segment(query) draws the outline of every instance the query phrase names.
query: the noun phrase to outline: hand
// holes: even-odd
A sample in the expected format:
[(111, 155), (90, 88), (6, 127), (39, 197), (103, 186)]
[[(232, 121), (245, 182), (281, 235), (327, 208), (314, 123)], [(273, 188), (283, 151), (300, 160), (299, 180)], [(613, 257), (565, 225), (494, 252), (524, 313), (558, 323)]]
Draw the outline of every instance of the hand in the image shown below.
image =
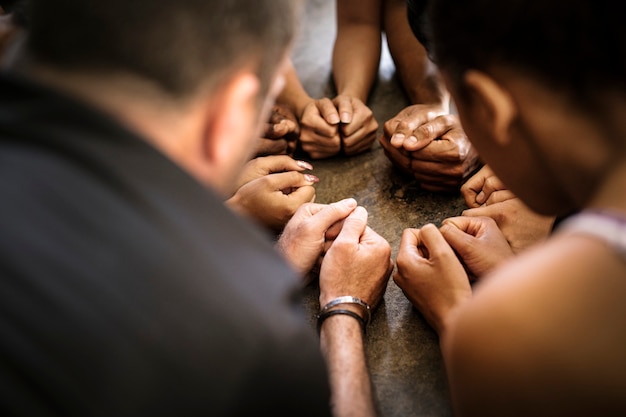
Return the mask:
[[(486, 204), (480, 207), (466, 210), (461, 214), (464, 216), (486, 216), (492, 218), (500, 229), (513, 251), (513, 252), (518, 253), (540, 241), (544, 240), (550, 235), (555, 218), (551, 216), (546, 216), (540, 215), (529, 208), (518, 198), (513, 195), (510, 191), (506, 192), (499, 191), (496, 193), (492, 193)], [(505, 199), (501, 201), (497, 197), (504, 197)]]
[[(496, 200), (503, 201), (509, 198), (516, 198), (513, 194), (500, 180), (491, 169), (488, 165), (485, 165), (464, 183), (461, 188), (461, 192), (468, 207), (473, 208), (479, 207), (488, 202), (492, 195), (491, 204)], [(497, 192), (500, 195), (496, 196)]]
[(555, 217), (539, 215), (528, 207), (505, 186), (486, 164), (461, 187), (461, 192), (469, 209), (463, 212), (463, 216), (485, 216), (493, 218), (504, 235), (514, 252), (518, 253), (537, 242), (546, 239), (551, 232)]
[(378, 123), (374, 117), (372, 111), (360, 100), (354, 97), (339, 95), (332, 100), (339, 114), (341, 122), (340, 129), (340, 135), (342, 139), (344, 152), (348, 155), (353, 155), (369, 150), (376, 139), (376, 135), (378, 128)]
[(320, 271), (320, 307), (338, 297), (348, 295), (359, 298), (366, 302), (373, 308), (378, 305), (384, 294), (389, 277), (393, 268), (393, 263), (390, 257), (391, 249), (387, 241), (367, 226), (367, 211), (362, 207), (357, 207), (343, 222), (340, 230), (328, 249), (323, 258)]
[(339, 127), (340, 119), (337, 110), (331, 100), (327, 98), (316, 100), (312, 100), (305, 106), (300, 118), (301, 129), (300, 138), (302, 149), (310, 155), (314, 159), (318, 159), (327, 158), (337, 154), (341, 151), (341, 140), (339, 132)]
[(347, 218), (349, 214), (353, 212), (357, 205), (355, 199), (349, 198), (328, 205), (311, 203), (302, 205), (296, 212), (285, 227), (276, 245), (277, 249), (292, 266), (305, 279), (310, 278), (308, 274), (319, 259), (325, 249), (326, 233), (331, 227)]
[(469, 280), (462, 265), (449, 245), (436, 227), (430, 223), (419, 229), (405, 229), (402, 236), (397, 259), (397, 269), (394, 275), (394, 280), (414, 306), (419, 310), (431, 326), (441, 335), (454, 309), (462, 303), (470, 298), (472, 293)]
[(313, 169), (312, 165), (306, 161), (296, 160), (289, 156), (283, 155), (271, 155), (273, 156), (259, 157), (254, 158), (245, 165), (237, 179), (236, 184), (236, 189), (240, 188), (247, 183), (270, 174), (291, 171), (296, 171), (300, 172)]
[(265, 129), (264, 137), (260, 138), (255, 156), (277, 155), (281, 154), (292, 155), (295, 150), (300, 133), (300, 128), (296, 117), (289, 107), (276, 103), (272, 109), (272, 113)]
[(457, 116), (449, 114), (439, 116), (434, 110), (426, 111), (430, 108), (422, 105), (414, 105), (407, 108), (385, 124), (384, 134), (378, 139), (385, 151), (387, 157), (397, 166), (417, 180), (422, 188), (432, 191), (457, 191), (463, 182), (481, 163), (475, 149), (471, 144), (461, 126)]
[(252, 218), (273, 231), (280, 231), (301, 205), (314, 200), (315, 192), (313, 185), (319, 181), (314, 175), (300, 173), (306, 169), (312, 169), (311, 165), (303, 161), (297, 161), (287, 156), (271, 156), (256, 158), (248, 162), (238, 180), (238, 188), (235, 194), (225, 202), (230, 208), (241, 214)]
[(460, 216), (443, 220), (440, 230), (442, 235), (460, 258), (471, 278), (480, 278), (494, 269), (503, 261), (513, 256), (513, 251), (502, 233), (493, 219), (489, 217), (466, 217)]
[(433, 130), (428, 127), (419, 128), (441, 115), (448, 115), (443, 106), (439, 105), (415, 104), (405, 108), (384, 124), (384, 134), (391, 146), (397, 149), (405, 149), (409, 151), (416, 151), (426, 146), (438, 137)]

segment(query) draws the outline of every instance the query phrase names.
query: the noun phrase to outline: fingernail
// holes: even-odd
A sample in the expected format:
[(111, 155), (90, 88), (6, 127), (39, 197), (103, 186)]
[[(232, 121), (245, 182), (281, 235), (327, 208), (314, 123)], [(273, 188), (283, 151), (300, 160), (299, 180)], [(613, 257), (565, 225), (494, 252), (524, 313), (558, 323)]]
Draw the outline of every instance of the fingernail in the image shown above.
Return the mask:
[(316, 183), (319, 182), (319, 178), (314, 175), (310, 174), (304, 174), (305, 180), (312, 183)]
[(407, 140), (408, 144), (413, 145), (417, 144), (418, 141), (416, 137), (414, 136), (410, 136)]
[(351, 121), (351, 116), (349, 113), (345, 112), (344, 111), (341, 115), (341, 122), (344, 123), (350, 123)]
[(399, 133), (392, 135), (392, 140), (401, 141), (403, 141), (405, 139), (405, 135), (400, 133)]
[(479, 204), (483, 204), (485, 200), (485, 193), (481, 191), (476, 197), (476, 202)]
[(340, 121), (339, 116), (336, 114), (331, 114), (333, 115), (329, 116), (329, 123), (334, 124), (338, 124)]
[(298, 166), (304, 169), (311, 170), (313, 169), (313, 166), (309, 163), (305, 161), (299, 160), (295, 162)]
[(353, 198), (350, 198), (342, 200), (342, 203), (348, 206), (349, 207), (356, 207), (357, 205), (357, 203), (355, 199)]

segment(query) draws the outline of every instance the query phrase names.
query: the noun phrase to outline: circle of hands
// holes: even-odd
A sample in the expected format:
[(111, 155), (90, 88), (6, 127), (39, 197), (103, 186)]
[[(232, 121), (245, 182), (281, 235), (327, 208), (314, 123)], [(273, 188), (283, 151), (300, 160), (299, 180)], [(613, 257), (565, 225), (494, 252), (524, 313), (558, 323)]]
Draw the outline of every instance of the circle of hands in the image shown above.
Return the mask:
[(468, 208), (459, 216), (445, 219), (439, 227), (432, 224), (404, 230), (395, 264), (389, 243), (367, 225), (367, 211), (352, 198), (325, 205), (315, 203), (315, 184), (320, 180), (310, 172), (314, 167), (308, 162), (294, 159), (292, 155), (298, 143), (314, 159), (329, 157), (344, 151), (348, 156), (369, 150), (376, 139), (378, 124), (369, 109), (357, 99), (339, 96), (334, 99), (314, 100), (307, 105), (300, 119), (285, 106), (275, 105), (257, 149), (257, 156), (246, 165), (227, 204), (276, 233), (276, 246), (288, 262), (305, 278), (304, 285), (319, 277), (320, 306), (337, 297), (348, 294), (362, 299), (373, 307), (380, 303), (394, 268), (393, 280), (436, 331), (441, 332), (455, 307), (471, 296), (473, 282), (487, 275), (502, 262), (548, 235), (554, 219), (536, 214), (528, 208), (485, 166), (476, 171), (482, 163), (464, 132), (456, 115), (445, 113), (439, 105), (411, 105), (384, 124), (383, 133), (378, 139), (387, 157), (404, 172), (414, 177), (424, 189), (443, 192), (460, 190)]

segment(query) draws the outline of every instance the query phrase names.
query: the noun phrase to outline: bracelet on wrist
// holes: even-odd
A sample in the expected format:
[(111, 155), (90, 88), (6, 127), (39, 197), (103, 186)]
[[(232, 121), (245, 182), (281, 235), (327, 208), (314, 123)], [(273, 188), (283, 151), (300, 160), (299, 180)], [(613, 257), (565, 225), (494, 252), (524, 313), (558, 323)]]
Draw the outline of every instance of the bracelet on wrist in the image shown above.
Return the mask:
[(320, 314), (331, 310), (344, 304), (348, 304), (357, 305), (361, 309), (362, 313), (361, 317), (368, 326), (371, 320), (371, 309), (369, 305), (364, 301), (356, 297), (350, 296), (342, 296), (334, 299), (329, 302), (324, 306), (320, 310)]
[(358, 314), (353, 311), (344, 309), (335, 309), (333, 310), (328, 310), (320, 313), (317, 317), (317, 325), (318, 335), (321, 331), (321, 327), (324, 321), (328, 318), (334, 315), (347, 315), (355, 319), (360, 323), (361, 328), (364, 335), (366, 331), (366, 324), (364, 319)]

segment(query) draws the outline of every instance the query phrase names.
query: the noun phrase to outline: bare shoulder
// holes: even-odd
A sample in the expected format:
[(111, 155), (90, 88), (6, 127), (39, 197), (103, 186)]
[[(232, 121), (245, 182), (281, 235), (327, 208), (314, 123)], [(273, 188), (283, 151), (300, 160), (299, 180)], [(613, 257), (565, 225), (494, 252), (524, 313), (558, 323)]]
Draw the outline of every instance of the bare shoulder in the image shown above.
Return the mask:
[(495, 272), (476, 287), (473, 300), (458, 310), (442, 340), (442, 347), (448, 371), (454, 401), (460, 415), (552, 415), (557, 414), (576, 415), (583, 414), (610, 415), (614, 412), (626, 413), (626, 401), (622, 398), (626, 388), (626, 362), (624, 355), (626, 344), (626, 263), (602, 243), (586, 237), (569, 236), (554, 239), (521, 255)]

